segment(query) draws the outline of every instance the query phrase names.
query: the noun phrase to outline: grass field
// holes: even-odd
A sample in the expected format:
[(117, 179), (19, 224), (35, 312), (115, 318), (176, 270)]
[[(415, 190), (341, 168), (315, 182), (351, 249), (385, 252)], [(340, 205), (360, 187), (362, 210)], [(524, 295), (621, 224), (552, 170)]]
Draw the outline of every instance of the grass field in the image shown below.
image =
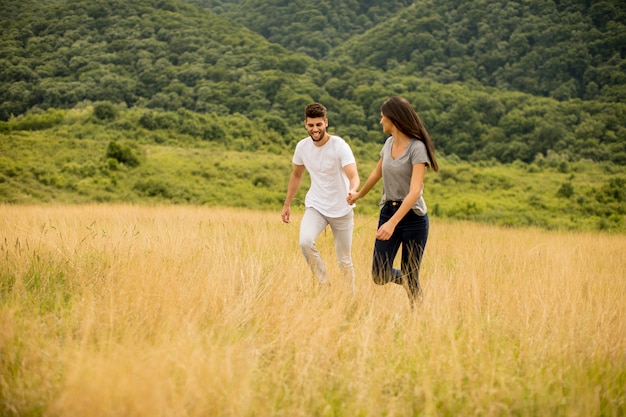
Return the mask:
[[(0, 416), (556, 416), (626, 416), (626, 236), (595, 233), (572, 233), (503, 228), (433, 219), (422, 271), (424, 302), (412, 312), (402, 287), (374, 285), (368, 273), (377, 217), (357, 213), (353, 249), (358, 291), (352, 296), (347, 283), (334, 279), (330, 288), (319, 288), (307, 268), (296, 244), (301, 213), (296, 211), (293, 224), (283, 224), (277, 212), (183, 206), (82, 205), (78, 206), (0, 206)], [(317, 242), (332, 277), (338, 277), (330, 229)]]

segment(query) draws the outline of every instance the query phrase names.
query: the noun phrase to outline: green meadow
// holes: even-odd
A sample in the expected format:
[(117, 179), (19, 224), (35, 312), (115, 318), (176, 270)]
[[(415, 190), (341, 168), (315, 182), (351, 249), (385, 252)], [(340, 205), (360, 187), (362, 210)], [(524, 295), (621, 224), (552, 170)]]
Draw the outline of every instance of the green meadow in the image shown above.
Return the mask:
[[(109, 119), (101, 114), (112, 106), (100, 104), (67, 111), (55, 110), (2, 122), (0, 133), (0, 201), (11, 204), (76, 204), (93, 202), (147, 204), (172, 204), (235, 207), (277, 211), (282, 205), (291, 168), (291, 157), (295, 144), (306, 132), (298, 124), (281, 136), (263, 124), (236, 115), (220, 118), (220, 139), (204, 140), (201, 135), (183, 133), (191, 126), (212, 130), (212, 116), (178, 112), (162, 112), (139, 110), (115, 110), (115, 118)], [(622, 166), (609, 162), (571, 161), (550, 150), (546, 155), (536, 157), (533, 163), (515, 162), (506, 165), (495, 161), (462, 161), (454, 155), (440, 155), (440, 173), (430, 172), (426, 175), (425, 196), (432, 216), (448, 219), (477, 221), (486, 224), (515, 227), (534, 227), (550, 230), (604, 231), (622, 233), (626, 230), (626, 174)], [(348, 139), (354, 151), (362, 181), (366, 179), (377, 160), (381, 144)], [(375, 215), (380, 192), (373, 192), (359, 205), (358, 212)], [(170, 120), (172, 128), (144, 128), (146, 114), (157, 120)], [(303, 202), (306, 187), (306, 179), (296, 201)], [(331, 133), (342, 133), (331, 128)]]

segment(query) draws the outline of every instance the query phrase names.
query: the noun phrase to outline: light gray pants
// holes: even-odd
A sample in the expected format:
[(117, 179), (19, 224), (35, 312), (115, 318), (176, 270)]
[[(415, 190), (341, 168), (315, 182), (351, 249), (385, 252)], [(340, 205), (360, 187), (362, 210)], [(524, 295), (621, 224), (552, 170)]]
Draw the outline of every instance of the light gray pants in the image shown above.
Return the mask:
[(320, 283), (327, 283), (328, 279), (325, 267), (315, 244), (316, 240), (327, 225), (330, 225), (332, 230), (339, 269), (345, 277), (349, 279), (352, 290), (354, 292), (354, 270), (351, 257), (351, 251), (354, 221), (354, 215), (353, 211), (343, 217), (333, 218), (325, 216), (315, 209), (308, 207), (305, 211), (301, 222), (300, 231), (299, 244), (302, 252), (314, 275), (319, 279)]

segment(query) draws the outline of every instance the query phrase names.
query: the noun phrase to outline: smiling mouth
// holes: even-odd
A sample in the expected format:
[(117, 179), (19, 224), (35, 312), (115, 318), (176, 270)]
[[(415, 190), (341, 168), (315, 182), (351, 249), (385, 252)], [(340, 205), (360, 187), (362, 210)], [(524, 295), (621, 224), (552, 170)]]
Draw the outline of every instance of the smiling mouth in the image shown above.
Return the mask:
[[(321, 132), (312, 132), (311, 137), (313, 141), (318, 142), (316, 141), (321, 141), (323, 139), (323, 135), (322, 137)], [(317, 138), (317, 139), (314, 138), (318, 137)]]

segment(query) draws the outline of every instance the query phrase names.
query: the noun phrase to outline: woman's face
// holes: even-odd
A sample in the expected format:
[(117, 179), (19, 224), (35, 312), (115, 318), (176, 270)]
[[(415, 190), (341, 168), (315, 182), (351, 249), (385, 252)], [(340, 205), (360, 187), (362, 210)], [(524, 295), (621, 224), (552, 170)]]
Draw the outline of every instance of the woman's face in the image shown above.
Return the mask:
[(388, 134), (390, 134), (392, 130), (393, 124), (394, 123), (381, 112), (381, 116), (380, 123), (382, 126), (383, 133)]

